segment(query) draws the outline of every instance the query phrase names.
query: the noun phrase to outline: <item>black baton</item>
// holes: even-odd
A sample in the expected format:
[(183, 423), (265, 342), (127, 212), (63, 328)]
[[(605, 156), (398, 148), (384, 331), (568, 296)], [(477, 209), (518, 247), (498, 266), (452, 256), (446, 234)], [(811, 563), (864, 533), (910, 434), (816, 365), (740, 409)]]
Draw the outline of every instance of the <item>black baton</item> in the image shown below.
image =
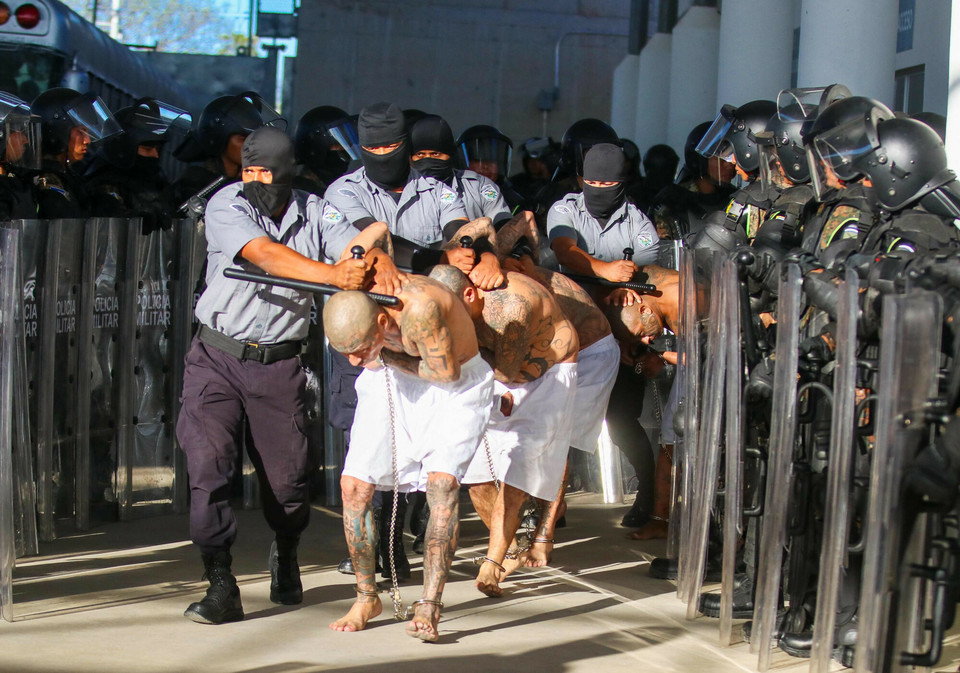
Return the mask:
[(647, 284), (630, 281), (622, 282), (615, 282), (599, 277), (570, 273), (563, 271), (563, 275), (581, 284), (589, 284), (598, 285), (606, 287), (631, 289), (643, 294), (651, 294), (657, 291), (657, 287), (652, 284)]
[[(322, 294), (332, 294), (344, 290), (336, 286), (270, 275), (262, 272), (254, 272), (231, 268), (223, 270), (223, 275), (228, 278), (288, 288), (311, 293)], [(378, 304), (388, 306), (395, 306), (399, 304), (399, 299), (394, 296), (370, 292), (363, 292)]]

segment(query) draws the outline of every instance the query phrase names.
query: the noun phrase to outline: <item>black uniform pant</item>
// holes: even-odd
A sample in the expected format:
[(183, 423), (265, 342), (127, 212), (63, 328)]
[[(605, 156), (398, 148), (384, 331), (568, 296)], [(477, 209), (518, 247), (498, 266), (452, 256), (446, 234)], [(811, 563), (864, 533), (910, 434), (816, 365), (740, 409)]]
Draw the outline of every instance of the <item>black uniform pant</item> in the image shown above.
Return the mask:
[(296, 356), (266, 365), (249, 360), (241, 361), (195, 339), (186, 358), (181, 410), (177, 427), (177, 436), (187, 458), (191, 497), (190, 522), (191, 538), (204, 554), (229, 549), (236, 538), (236, 522), (229, 500), (231, 485), (243, 444), (244, 416), (248, 422), (248, 452), (258, 474), (265, 519), (279, 536), (298, 536), (307, 525), (309, 514), (307, 474), (308, 468), (307, 440), (303, 432), (306, 377)]
[(644, 512), (652, 513), (654, 489), (655, 455), (651, 442), (646, 432), (640, 424), (640, 417), (643, 410), (643, 401), (648, 380), (644, 375), (635, 373), (633, 367), (621, 365), (611, 395), (606, 414), (607, 427), (612, 440), (626, 456), (634, 470), (638, 481), (637, 501)]

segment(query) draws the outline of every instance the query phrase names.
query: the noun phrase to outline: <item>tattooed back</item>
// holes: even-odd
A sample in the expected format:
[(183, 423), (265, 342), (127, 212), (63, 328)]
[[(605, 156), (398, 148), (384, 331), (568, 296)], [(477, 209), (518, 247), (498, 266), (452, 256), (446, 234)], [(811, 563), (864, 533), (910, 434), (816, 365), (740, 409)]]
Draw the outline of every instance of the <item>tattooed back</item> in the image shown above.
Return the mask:
[(505, 382), (520, 383), (535, 380), (541, 376), (553, 365), (560, 362), (575, 362), (579, 346), (576, 330), (550, 292), (540, 284), (520, 273), (507, 272), (505, 285), (495, 290), (483, 292), (482, 324), (476, 326), (481, 347), (487, 350), (498, 379)]
[(562, 274), (542, 267), (535, 267), (544, 284), (553, 294), (564, 313), (573, 324), (578, 335), (581, 351), (612, 333), (608, 320), (589, 294), (575, 282)]

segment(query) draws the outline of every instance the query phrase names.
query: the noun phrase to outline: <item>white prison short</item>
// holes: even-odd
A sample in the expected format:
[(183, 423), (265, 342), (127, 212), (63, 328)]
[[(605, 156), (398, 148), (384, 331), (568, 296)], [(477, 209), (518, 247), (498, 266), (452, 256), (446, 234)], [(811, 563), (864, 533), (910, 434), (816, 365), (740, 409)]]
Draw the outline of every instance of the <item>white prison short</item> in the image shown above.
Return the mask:
[[(495, 406), (486, 432), (496, 476), (499, 480), (538, 498), (553, 501), (557, 496), (564, 472), (572, 427), (577, 373), (577, 363), (560, 363), (553, 366), (540, 378), (524, 384), (505, 384), (495, 381)], [(462, 482), (467, 484), (491, 482), (493, 478), (485, 448), (480, 446)], [(507, 391), (512, 393), (514, 400), (511, 416), (503, 416), (499, 406), (500, 397)]]
[(580, 351), (578, 356), (577, 371), (577, 381), (574, 410), (576, 417), (570, 442), (570, 446), (589, 453), (596, 453), (599, 436), (611, 393), (615, 383), (620, 363), (620, 350), (615, 338), (611, 334)]
[(350, 435), (349, 447), (342, 473), (375, 485), (378, 490), (392, 490), (394, 486), (390, 431), (390, 413), (386, 391), (387, 373), (389, 369), (395, 410), (397, 461), (400, 491), (408, 492), (425, 486), (428, 472), (448, 473), (461, 480), (481, 441), (493, 407), (493, 374), (491, 368), (478, 354), (462, 365), (459, 381), (447, 383), (430, 382), (392, 367), (373, 370), (365, 368), (356, 381), (358, 404)]

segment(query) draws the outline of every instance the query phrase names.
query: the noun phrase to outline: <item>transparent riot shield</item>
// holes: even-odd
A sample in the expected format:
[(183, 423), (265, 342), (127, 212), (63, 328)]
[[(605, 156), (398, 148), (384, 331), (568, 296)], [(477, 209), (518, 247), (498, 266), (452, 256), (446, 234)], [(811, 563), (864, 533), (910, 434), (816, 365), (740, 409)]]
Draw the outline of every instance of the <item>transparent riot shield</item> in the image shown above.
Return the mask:
[(173, 267), (176, 260), (177, 235), (172, 229), (160, 229), (142, 235), (140, 219), (126, 220), (128, 231), (121, 306), (120, 371), (120, 400), (118, 407), (117, 494), (121, 520), (171, 511), (174, 495), (174, 402), (179, 396), (173, 371), (172, 325), (175, 292)]
[(56, 539), (55, 519), (74, 516), (75, 499), (77, 400), (79, 291), (85, 220), (51, 220), (44, 223), (48, 229), (43, 260), (42, 287), (39, 303), (39, 365), (36, 428), (39, 532), (42, 540)]
[[(680, 307), (678, 343), (678, 365), (674, 381), (680, 401), (676, 413), (679, 417), (681, 427), (686, 425), (685, 406), (685, 398), (688, 393), (688, 369), (685, 363), (691, 360), (688, 358), (689, 338), (683, 336), (691, 331), (684, 327), (695, 322), (695, 294), (690, 249), (680, 248), (678, 252), (678, 264), (680, 291)], [(684, 495), (682, 485), (682, 465), (685, 458), (685, 442), (686, 428), (677, 434), (671, 473), (670, 517), (669, 517), (666, 554), (668, 558), (678, 558), (679, 553), (684, 504)]]
[(895, 637), (902, 568), (898, 558), (912, 532), (902, 530), (903, 517), (901, 491), (904, 466), (927, 435), (923, 408), (936, 393), (940, 348), (942, 301), (934, 292), (915, 291), (908, 294), (885, 296), (883, 306), (878, 392), (876, 444), (872, 456), (867, 520), (865, 524), (865, 545), (855, 669), (859, 673), (903, 670)]
[(768, 472), (757, 579), (753, 628), (751, 636), (751, 651), (759, 651), (758, 669), (763, 673), (769, 669), (772, 638), (776, 627), (782, 559), (787, 529), (787, 511), (792, 471), (792, 463), (796, 434), (797, 388), (800, 301), (801, 297), (800, 270), (796, 263), (785, 263), (782, 268), (778, 294), (776, 354)]
[(724, 265), (723, 290), (727, 297), (724, 329), (727, 333), (726, 356), (727, 361), (724, 391), (727, 402), (725, 414), (725, 459), (723, 537), (720, 621), (720, 642), (724, 645), (732, 644), (733, 597), (737, 555), (742, 529), (742, 497), (743, 399), (742, 394), (743, 372), (740, 332), (741, 324), (741, 311), (740, 298), (737, 267), (731, 259)]
[(855, 271), (848, 268), (839, 286), (831, 430), (827, 477), (827, 493), (824, 508), (824, 532), (820, 556), (813, 644), (811, 654), (811, 672), (826, 673), (830, 668), (842, 567), (844, 566), (848, 542), (848, 520), (850, 488), (854, 442), (856, 370), (857, 321), (859, 280)]
[(21, 220), (3, 224), (18, 231), (20, 247), (17, 277), (14, 282), (16, 306), (15, 351), (14, 356), (13, 455), (15, 475), (14, 488), (15, 543), (17, 556), (33, 555), (38, 552), (38, 542), (35, 471), (34, 467), (35, 453), (33, 424), (36, 420), (36, 384), (38, 368), (37, 348), (38, 344), (38, 308), (36, 284), (38, 266), (45, 248), (46, 226), (38, 220)]
[(85, 530), (90, 526), (91, 518), (112, 520), (117, 501), (114, 481), (117, 457), (117, 409), (120, 396), (119, 341), (120, 319), (120, 285), (127, 248), (127, 236), (131, 228), (129, 220), (117, 218), (94, 218), (88, 221), (85, 233), (82, 281), (80, 294), (81, 306), (78, 334), (80, 348), (78, 358), (78, 417), (76, 483), (76, 521), (78, 529)]
[[(195, 329), (195, 307), (198, 296), (196, 291), (197, 279), (199, 275), (198, 258), (196, 251), (199, 236), (197, 226), (192, 218), (173, 221), (172, 226), (178, 242), (176, 276), (174, 299), (171, 349), (173, 354), (172, 361), (172, 371), (173, 385), (176, 392), (172, 421), (172, 426), (176, 428), (180, 410), (179, 399), (183, 387), (184, 361), (191, 344)], [(173, 510), (181, 514), (189, 510), (189, 492), (185, 457), (177, 442), (174, 461), (175, 469)], [(176, 443), (176, 432), (173, 439)]]
[[(724, 395), (714, 393), (703, 397), (701, 409), (694, 475), (694, 498), (689, 504), (691, 511), (690, 540), (687, 547), (689, 555), (684, 561), (684, 572), (689, 575), (686, 585), (687, 620), (698, 617), (699, 598), (705, 572), (709, 529), (717, 483)], [(726, 370), (728, 334), (725, 317), (730, 310), (726, 289), (725, 276), (730, 273), (737, 274), (731, 261), (715, 256), (711, 265), (711, 297), (707, 331), (707, 345), (704, 360), (704, 390), (718, 391), (723, 388)]]
[(12, 576), (15, 562), (14, 473), (13, 457), (14, 417), (13, 410), (16, 331), (17, 293), (9, 290), (17, 287), (19, 255), (19, 231), (12, 229), (0, 229), (0, 287), (9, 289), (0, 293), (0, 616), (7, 621), (13, 621), (13, 605)]
[(692, 509), (689, 505), (693, 496), (693, 480), (697, 441), (700, 380), (700, 324), (698, 306), (704, 299), (697, 280), (698, 274), (694, 251), (684, 248), (681, 257), (681, 327), (680, 352), (681, 390), (680, 411), (683, 433), (675, 450), (674, 467), (680, 472), (677, 479), (679, 494), (676, 503), (679, 507), (679, 516), (671, 513), (671, 526), (679, 522), (676, 547), (678, 563), (678, 596), (685, 599), (686, 593), (683, 583), (685, 560), (689, 558), (689, 548)]

